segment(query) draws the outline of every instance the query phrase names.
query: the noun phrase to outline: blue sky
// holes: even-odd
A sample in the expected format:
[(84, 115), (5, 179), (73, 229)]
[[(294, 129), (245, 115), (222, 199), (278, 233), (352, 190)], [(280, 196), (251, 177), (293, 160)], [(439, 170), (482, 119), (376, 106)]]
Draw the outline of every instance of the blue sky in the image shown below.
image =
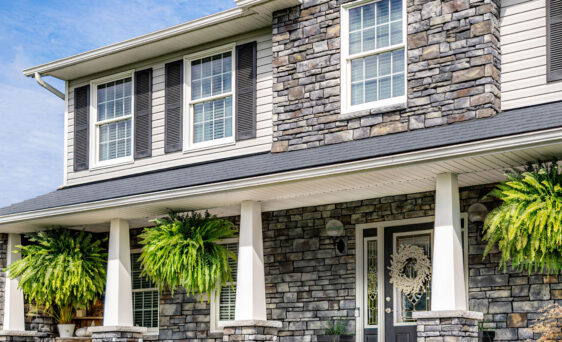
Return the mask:
[[(63, 130), (64, 102), (38, 85), (33, 79), (24, 77), (21, 71), (26, 68), (123, 40), (234, 7), (234, 0), (101, 0), (91, 1), (69, 0), (50, 1), (40, 0), (22, 0), (14, 1), (0, 0), (0, 89), (0, 207), (52, 191), (62, 184), (63, 160)], [(65, 84), (55, 79), (45, 79), (62, 90)]]

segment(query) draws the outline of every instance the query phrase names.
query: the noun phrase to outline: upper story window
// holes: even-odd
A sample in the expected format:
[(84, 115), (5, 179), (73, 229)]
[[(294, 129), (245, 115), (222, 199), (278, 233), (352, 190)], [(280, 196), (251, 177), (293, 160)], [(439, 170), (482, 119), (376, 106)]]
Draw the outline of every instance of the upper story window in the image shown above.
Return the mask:
[(404, 12), (402, 0), (381, 0), (342, 8), (342, 104), (345, 111), (359, 110), (405, 102), (406, 85), (405, 26)]
[(94, 150), (92, 154), (95, 162), (91, 165), (98, 166), (112, 164), (116, 162), (132, 160), (133, 128), (133, 92), (132, 88), (133, 82), (132, 72), (127, 72), (129, 73), (116, 75), (109, 79), (104, 79), (92, 82), (93, 88), (93, 107), (94, 111), (93, 120), (93, 142), (92, 147)]
[(186, 57), (187, 61), (188, 79), (188, 112), (187, 129), (188, 137), (185, 149), (204, 147), (234, 142), (234, 133), (233, 99), (234, 79), (233, 50), (231, 46), (221, 49), (225, 52), (216, 53), (215, 51), (209, 52), (205, 55), (190, 56)]

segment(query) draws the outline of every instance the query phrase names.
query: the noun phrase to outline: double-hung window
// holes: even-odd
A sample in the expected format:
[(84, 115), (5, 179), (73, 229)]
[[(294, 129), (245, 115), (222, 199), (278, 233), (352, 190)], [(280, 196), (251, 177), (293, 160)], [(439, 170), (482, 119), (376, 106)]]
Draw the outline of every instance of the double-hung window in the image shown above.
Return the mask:
[(132, 72), (128, 72), (114, 77), (109, 82), (107, 79), (93, 82), (93, 101), (95, 110), (95, 114), (93, 120), (94, 132), (93, 136), (95, 141), (92, 146), (94, 149), (92, 155), (95, 159), (93, 165), (104, 165), (122, 161), (132, 160), (132, 153), (133, 111), (133, 94), (132, 90), (133, 78)]
[[(211, 300), (211, 331), (216, 332), (222, 332), (218, 327), (218, 321), (231, 321), (235, 319), (235, 309), (236, 287), (236, 282), (233, 283), (227, 283), (227, 285), (221, 288), (220, 295), (212, 295)], [(224, 242), (224, 246), (236, 255), (238, 255), (238, 239), (230, 239)], [(229, 260), (229, 263), (232, 270), (232, 276), (235, 282), (236, 281), (237, 273), (237, 264), (234, 260)]]
[(382, 106), (406, 103), (406, 66), (405, 25), (403, 0), (380, 0), (372, 2), (361, 2), (344, 7), (342, 12), (342, 100), (345, 111), (350, 111), (366, 109)]
[(133, 305), (133, 321), (135, 326), (149, 328), (149, 331), (155, 331), (158, 329), (159, 309), (159, 297), (158, 290), (152, 282), (145, 277), (141, 277), (142, 268), (139, 259), (141, 254), (139, 249), (131, 252), (132, 293)]
[(187, 98), (189, 119), (185, 121), (189, 124), (186, 131), (188, 132), (187, 146), (183, 147), (187, 149), (205, 147), (234, 142), (233, 128), (234, 124), (233, 107), (234, 95), (234, 72), (233, 47), (228, 47), (201, 54), (186, 57), (186, 63), (188, 75), (188, 85)]

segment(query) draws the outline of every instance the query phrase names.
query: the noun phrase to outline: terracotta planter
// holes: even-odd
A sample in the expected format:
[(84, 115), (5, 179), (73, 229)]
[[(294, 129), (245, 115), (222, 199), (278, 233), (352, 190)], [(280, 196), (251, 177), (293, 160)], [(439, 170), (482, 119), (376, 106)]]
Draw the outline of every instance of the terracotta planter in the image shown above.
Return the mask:
[(478, 341), (481, 342), (493, 342), (495, 337), (495, 331), (479, 331), (478, 336)]

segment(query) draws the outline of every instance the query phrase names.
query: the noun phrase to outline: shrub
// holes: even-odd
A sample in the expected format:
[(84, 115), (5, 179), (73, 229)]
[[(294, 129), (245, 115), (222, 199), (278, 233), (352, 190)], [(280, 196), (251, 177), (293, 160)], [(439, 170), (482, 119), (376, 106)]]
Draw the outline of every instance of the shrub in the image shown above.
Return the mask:
[(154, 220), (156, 227), (146, 228), (140, 236), (143, 247), (140, 258), (143, 269), (142, 276), (148, 276), (156, 285), (161, 290), (165, 288), (175, 291), (179, 286), (183, 286), (188, 294), (203, 294), (218, 291), (229, 282), (233, 281), (228, 259), (236, 260), (236, 255), (222, 245), (217, 243), (222, 240), (235, 237), (237, 232), (231, 222), (211, 215), (207, 212), (203, 215), (196, 212), (191, 212), (183, 215), (171, 213), (169, 217)]
[(18, 246), (23, 257), (6, 268), (10, 278), (14, 279), (20, 277), (19, 286), (28, 300), (34, 304), (37, 310), (43, 311), (54, 318), (61, 324), (70, 323), (76, 308), (81, 307), (87, 307), (105, 292), (107, 254), (102, 244), (103, 240), (95, 239), (93, 234), (82, 231), (73, 231), (62, 228), (57, 228), (25, 235), (30, 243), (23, 246)]
[(505, 269), (510, 262), (515, 269), (530, 271), (545, 271), (550, 274), (557, 273), (562, 267), (562, 178), (557, 162), (539, 163), (535, 166), (529, 165), (523, 171), (515, 170), (506, 173), (507, 180), (501, 183), (488, 195), (504, 201), (499, 207), (491, 211), (485, 221), (484, 226), (485, 238), (488, 242), (484, 255), (487, 255), (496, 243), (501, 253), (501, 264)]

